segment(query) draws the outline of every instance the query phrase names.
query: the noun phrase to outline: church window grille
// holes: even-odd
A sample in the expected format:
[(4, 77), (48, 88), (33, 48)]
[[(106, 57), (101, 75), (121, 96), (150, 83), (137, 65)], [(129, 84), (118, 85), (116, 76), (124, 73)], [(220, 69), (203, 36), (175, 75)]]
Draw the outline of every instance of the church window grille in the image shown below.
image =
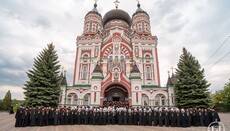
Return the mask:
[(160, 97), (158, 96), (159, 95), (155, 96), (155, 106), (159, 106), (160, 101)]
[(118, 62), (118, 56), (115, 56), (115, 63), (117, 66)]

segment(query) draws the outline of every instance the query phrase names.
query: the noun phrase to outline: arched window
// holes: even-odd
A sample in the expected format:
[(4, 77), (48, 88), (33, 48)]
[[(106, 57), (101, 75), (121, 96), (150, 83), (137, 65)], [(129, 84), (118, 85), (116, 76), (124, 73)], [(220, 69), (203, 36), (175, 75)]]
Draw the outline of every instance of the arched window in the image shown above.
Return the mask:
[(151, 56), (147, 55), (145, 57), (146, 60), (149, 60), (151, 58), (149, 57)]
[(76, 105), (77, 105), (77, 102), (78, 98), (76, 94), (74, 96), (74, 100), (73, 104)]
[(121, 66), (121, 71), (124, 71), (124, 56), (121, 56), (121, 61), (120, 68)]
[(159, 106), (160, 102), (160, 98), (157, 94), (157, 96), (155, 96), (155, 106)]
[(85, 80), (87, 79), (87, 66), (84, 66), (83, 69), (83, 74), (82, 79)]
[(171, 95), (172, 103), (174, 103), (174, 96), (172, 92)]
[(113, 62), (112, 56), (110, 56), (109, 59), (109, 70), (113, 69), (112, 68)]
[(72, 97), (70, 93), (67, 97), (67, 104), (71, 104), (71, 97)]
[(146, 68), (146, 78), (147, 80), (151, 80), (151, 70), (149, 66), (147, 67)]
[(149, 102), (148, 95), (147, 97), (146, 95), (142, 97), (142, 106), (149, 106)]
[(162, 106), (165, 106), (165, 99), (166, 99), (164, 95), (161, 97), (161, 102)]

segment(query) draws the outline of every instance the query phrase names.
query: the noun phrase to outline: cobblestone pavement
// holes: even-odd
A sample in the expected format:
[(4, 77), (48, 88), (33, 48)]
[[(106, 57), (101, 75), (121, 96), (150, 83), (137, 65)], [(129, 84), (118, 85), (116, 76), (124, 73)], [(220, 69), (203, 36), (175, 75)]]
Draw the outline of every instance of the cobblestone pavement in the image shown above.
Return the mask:
[[(6, 113), (0, 113), (0, 131), (207, 131), (207, 128), (205, 127), (197, 127), (183, 128), (169, 127), (165, 127), (145, 126), (128, 126), (112, 125), (102, 126), (82, 125), (74, 125), (56, 126), (36, 127), (32, 127), (16, 128), (14, 127), (15, 121), (14, 115), (10, 115)], [(230, 113), (220, 113), (221, 122), (225, 125), (226, 131), (230, 131)]]

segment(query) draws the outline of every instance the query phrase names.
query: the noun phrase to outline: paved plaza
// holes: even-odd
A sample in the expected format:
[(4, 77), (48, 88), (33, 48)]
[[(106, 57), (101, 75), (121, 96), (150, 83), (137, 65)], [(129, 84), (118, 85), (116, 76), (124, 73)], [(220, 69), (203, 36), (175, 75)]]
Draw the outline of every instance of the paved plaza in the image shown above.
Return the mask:
[[(165, 127), (145, 126), (138, 126), (110, 125), (102, 126), (84, 125), (68, 125), (56, 126), (36, 127), (30, 127), (16, 128), (14, 127), (15, 121), (14, 115), (10, 115), (6, 113), (0, 113), (0, 131), (207, 131), (207, 128), (205, 127), (197, 127), (183, 128), (169, 127)], [(221, 122), (225, 125), (226, 129), (226, 131), (230, 131), (230, 113), (220, 113)]]

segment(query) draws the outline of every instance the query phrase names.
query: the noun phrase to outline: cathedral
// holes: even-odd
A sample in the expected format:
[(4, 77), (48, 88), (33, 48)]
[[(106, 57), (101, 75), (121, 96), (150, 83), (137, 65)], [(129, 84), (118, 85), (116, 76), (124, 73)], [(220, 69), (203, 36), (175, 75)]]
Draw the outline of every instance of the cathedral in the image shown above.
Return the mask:
[(73, 85), (69, 86), (67, 84), (65, 74), (62, 74), (60, 98), (60, 105), (73, 106), (86, 106), (84, 105), (93, 106), (144, 106), (165, 107), (174, 106), (174, 89), (175, 75), (169, 76), (166, 87), (161, 87), (158, 54), (158, 41), (157, 36), (151, 34), (150, 17), (147, 12), (142, 9), (140, 3), (138, 2), (136, 13), (135, 11), (131, 17), (126, 11), (118, 8), (118, 1), (115, 1), (116, 8), (108, 11), (103, 17), (97, 9), (97, 3), (94, 4), (94, 8), (85, 15), (83, 30), (83, 34), (77, 37), (76, 46), (76, 54), (74, 66), (74, 70)]

